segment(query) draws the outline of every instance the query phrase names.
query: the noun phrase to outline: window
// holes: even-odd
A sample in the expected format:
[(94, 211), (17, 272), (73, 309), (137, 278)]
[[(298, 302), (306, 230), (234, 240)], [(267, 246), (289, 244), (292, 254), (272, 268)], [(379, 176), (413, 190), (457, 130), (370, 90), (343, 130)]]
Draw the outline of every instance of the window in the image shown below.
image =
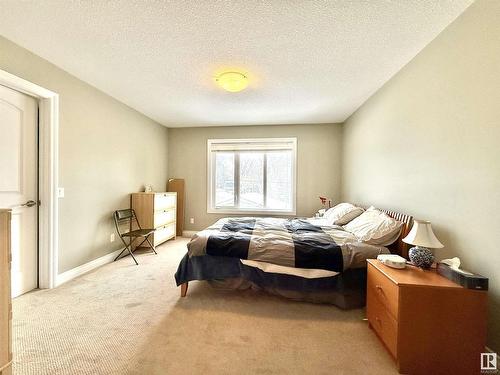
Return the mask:
[(273, 138), (271, 139), (220, 139), (208, 140), (208, 197), (207, 212), (214, 213), (295, 214), (295, 178), (296, 138)]

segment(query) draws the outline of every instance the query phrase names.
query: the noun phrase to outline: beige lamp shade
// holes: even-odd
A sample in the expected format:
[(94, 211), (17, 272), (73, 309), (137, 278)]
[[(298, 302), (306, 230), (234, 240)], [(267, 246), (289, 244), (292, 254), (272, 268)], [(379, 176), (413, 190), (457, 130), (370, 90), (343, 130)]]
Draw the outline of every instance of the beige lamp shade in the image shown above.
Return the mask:
[(413, 226), (411, 230), (408, 234), (402, 241), (409, 244), (423, 247), (432, 248), (443, 248), (444, 246), (437, 238), (433, 232), (430, 221), (415, 220)]

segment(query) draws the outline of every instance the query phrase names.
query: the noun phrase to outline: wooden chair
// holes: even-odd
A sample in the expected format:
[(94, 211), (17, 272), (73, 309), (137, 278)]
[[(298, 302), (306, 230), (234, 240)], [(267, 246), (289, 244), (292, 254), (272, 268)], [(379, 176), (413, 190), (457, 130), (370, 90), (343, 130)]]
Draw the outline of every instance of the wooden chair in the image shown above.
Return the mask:
[[(155, 231), (155, 229), (143, 229), (140, 224), (133, 209), (116, 210), (113, 214), (114, 221), (117, 232), (125, 247), (114, 260), (115, 261), (119, 259), (126, 249), (138, 266), (138, 263), (131, 249), (131, 245), (136, 238), (144, 238), (143, 240), (136, 248), (140, 247), (144, 242), (148, 243), (154, 253), (157, 254), (155, 248), (147, 237)], [(129, 238), (129, 243), (125, 242), (125, 238)], [(128, 231), (123, 231), (122, 228), (128, 228)], [(139, 229), (131, 230), (135, 227)]]

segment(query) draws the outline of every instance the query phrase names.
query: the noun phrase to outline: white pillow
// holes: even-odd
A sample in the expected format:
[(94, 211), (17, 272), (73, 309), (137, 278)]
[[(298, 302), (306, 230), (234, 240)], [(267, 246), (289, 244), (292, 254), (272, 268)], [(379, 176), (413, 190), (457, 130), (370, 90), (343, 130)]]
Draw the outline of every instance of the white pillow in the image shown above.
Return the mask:
[(374, 245), (387, 246), (396, 241), (399, 236), (403, 223), (392, 218), (386, 214), (372, 207), (344, 226), (344, 229), (354, 234), (357, 238), (360, 241)]
[(366, 242), (372, 245), (383, 246), (388, 246), (394, 243), (399, 237), (401, 233), (403, 227), (403, 223), (402, 222), (400, 226), (395, 228), (394, 230), (389, 232), (385, 235), (379, 238), (373, 238)]
[(352, 220), (360, 215), (364, 212), (363, 208), (357, 207), (349, 203), (340, 203), (326, 211), (324, 215), (325, 220), (331, 225), (343, 225), (348, 223)]

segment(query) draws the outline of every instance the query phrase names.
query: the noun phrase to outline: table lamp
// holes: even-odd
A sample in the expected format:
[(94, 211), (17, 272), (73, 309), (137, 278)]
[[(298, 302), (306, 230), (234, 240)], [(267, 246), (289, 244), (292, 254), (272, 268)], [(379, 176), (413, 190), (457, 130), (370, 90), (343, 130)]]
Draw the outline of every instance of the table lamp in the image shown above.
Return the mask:
[(409, 250), (409, 258), (412, 263), (419, 267), (426, 269), (430, 268), (435, 258), (429, 248), (444, 248), (443, 244), (436, 237), (432, 230), (431, 224), (429, 221), (419, 220), (415, 220), (412, 229), (402, 241), (415, 246)]

